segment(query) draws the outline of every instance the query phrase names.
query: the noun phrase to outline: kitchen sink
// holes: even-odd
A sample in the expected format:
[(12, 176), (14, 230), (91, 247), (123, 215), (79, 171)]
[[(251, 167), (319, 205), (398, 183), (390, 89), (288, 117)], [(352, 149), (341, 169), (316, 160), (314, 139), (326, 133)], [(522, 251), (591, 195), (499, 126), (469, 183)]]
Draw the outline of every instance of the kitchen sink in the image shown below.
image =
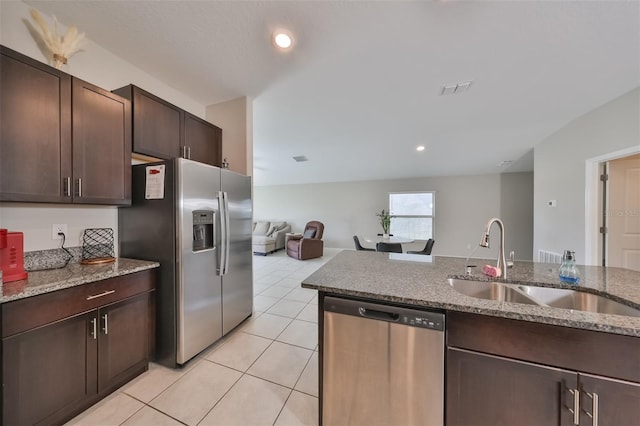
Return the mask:
[(542, 304), (553, 307), (600, 313), (640, 317), (640, 310), (634, 308), (602, 296), (577, 290), (530, 286), (524, 286), (520, 285), (518, 289)]
[(453, 289), (464, 295), (483, 299), (507, 302), (530, 304), (598, 313), (636, 317), (640, 317), (640, 310), (602, 296), (577, 290), (533, 286), (509, 284), (503, 283), (455, 279), (447, 280)]
[(489, 282), (453, 279), (449, 279), (450, 285), (459, 292), (468, 296), (484, 299), (506, 302), (533, 304), (538, 304), (533, 299), (527, 296), (520, 291), (513, 287), (494, 282)]

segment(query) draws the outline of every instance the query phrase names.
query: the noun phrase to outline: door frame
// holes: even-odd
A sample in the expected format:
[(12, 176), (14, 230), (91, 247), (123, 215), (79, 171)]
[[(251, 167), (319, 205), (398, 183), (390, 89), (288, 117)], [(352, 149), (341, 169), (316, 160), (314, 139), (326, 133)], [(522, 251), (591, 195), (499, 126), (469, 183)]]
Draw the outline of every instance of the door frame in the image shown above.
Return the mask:
[(599, 205), (602, 194), (602, 188), (600, 184), (601, 163), (634, 155), (640, 154), (640, 145), (638, 145), (598, 156), (586, 160), (585, 165), (585, 254), (585, 263), (589, 265), (601, 265), (602, 261), (599, 248), (602, 244), (600, 229), (601, 209)]

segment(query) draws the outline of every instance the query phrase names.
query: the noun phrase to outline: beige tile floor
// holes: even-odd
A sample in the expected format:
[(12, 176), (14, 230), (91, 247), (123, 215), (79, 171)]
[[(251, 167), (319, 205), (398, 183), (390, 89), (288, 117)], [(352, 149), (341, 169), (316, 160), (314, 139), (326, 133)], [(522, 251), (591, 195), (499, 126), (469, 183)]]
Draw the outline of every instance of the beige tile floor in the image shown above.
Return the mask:
[(68, 425), (243, 425), (317, 425), (318, 413), (317, 292), (299, 287), (301, 281), (337, 254), (340, 250), (325, 249), (323, 258), (304, 261), (291, 260), (283, 251), (264, 257), (254, 255), (254, 314), (225, 338), (200, 354), (181, 369), (173, 370), (152, 363), (148, 371), (70, 421)]

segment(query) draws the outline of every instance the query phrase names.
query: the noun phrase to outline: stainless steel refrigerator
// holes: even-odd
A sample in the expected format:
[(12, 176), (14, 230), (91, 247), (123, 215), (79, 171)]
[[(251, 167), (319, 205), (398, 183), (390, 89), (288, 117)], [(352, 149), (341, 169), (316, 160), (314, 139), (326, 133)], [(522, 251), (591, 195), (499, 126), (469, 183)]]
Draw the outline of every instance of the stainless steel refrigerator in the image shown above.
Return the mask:
[(118, 208), (120, 256), (151, 260), (160, 262), (156, 295), (156, 362), (172, 367), (183, 364), (226, 334), (252, 314), (253, 300), (251, 235), (252, 217), (251, 178), (231, 171), (185, 159), (180, 158), (161, 162), (136, 165), (132, 169), (132, 206)]

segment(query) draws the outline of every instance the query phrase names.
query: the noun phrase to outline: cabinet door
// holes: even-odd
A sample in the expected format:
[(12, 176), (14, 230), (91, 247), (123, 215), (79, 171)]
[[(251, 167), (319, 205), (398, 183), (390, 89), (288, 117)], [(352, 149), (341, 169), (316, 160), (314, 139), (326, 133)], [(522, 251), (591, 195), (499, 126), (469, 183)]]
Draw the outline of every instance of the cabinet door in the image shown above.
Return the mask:
[(104, 307), (100, 309), (99, 370), (98, 380), (100, 392), (108, 391), (116, 388), (143, 371), (147, 369), (149, 356), (149, 313), (152, 293), (147, 293)]
[(190, 114), (185, 112), (184, 124), (185, 128), (185, 133), (184, 144), (187, 148), (187, 157), (192, 160), (220, 167), (221, 165), (221, 146), (222, 130), (216, 126)]
[(12, 336), (3, 340), (3, 424), (33, 424), (37, 423), (54, 424), (63, 421), (83, 407), (86, 398), (97, 393), (97, 344), (93, 334), (93, 323), (96, 319), (97, 310), (86, 314), (77, 316), (30, 331)]
[(63, 72), (28, 58), (2, 46), (0, 64), (0, 201), (25, 201), (67, 203), (72, 201), (70, 194), (65, 194), (65, 179), (71, 175), (71, 77)]
[(447, 349), (447, 376), (446, 421), (447, 425), (521, 425), (573, 425), (573, 414), (568, 410), (573, 408), (574, 400), (568, 389), (574, 390), (577, 385), (577, 374), (569, 371), (545, 367), (534, 364), (462, 350)]
[(130, 102), (126, 99), (81, 80), (73, 78), (73, 182), (74, 202), (98, 204), (130, 204), (131, 194), (131, 115)]
[(136, 87), (133, 87), (133, 142), (133, 151), (139, 153), (163, 159), (168, 159), (180, 157), (180, 150), (182, 142), (182, 110), (175, 106), (159, 98)]
[(581, 414), (580, 425), (632, 425), (640, 423), (640, 384), (580, 373), (579, 378), (581, 394)]

